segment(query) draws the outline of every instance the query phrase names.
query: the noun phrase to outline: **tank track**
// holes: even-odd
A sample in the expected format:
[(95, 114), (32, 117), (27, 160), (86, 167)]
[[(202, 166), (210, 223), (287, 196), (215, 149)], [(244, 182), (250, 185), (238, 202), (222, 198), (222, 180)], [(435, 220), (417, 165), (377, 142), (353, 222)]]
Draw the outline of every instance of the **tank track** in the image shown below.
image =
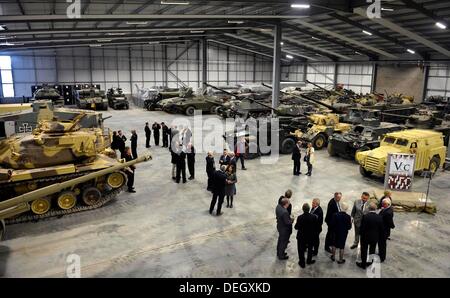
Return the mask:
[[(27, 212), (14, 218), (5, 219), (5, 224), (7, 225), (23, 223), (28, 222), (35, 222), (40, 220), (49, 218), (54, 217), (58, 217), (70, 214), (96, 209), (101, 207), (116, 197), (121, 191), (125, 189), (125, 184), (123, 187), (116, 189), (111, 190), (103, 194), (101, 200), (97, 203), (93, 205), (89, 206), (83, 205), (78, 205), (72, 208), (67, 210), (57, 209), (50, 210), (46, 213), (41, 215), (33, 214), (28, 214), (32, 212)], [(39, 179), (33, 180), (28, 180), (23, 182), (19, 182), (14, 184), (16, 186), (22, 184), (26, 184), (30, 182), (45, 182), (72, 179), (81, 176), (85, 175), (91, 172), (92, 171), (86, 172), (56, 177)], [(2, 188), (0, 185), (0, 190)]]

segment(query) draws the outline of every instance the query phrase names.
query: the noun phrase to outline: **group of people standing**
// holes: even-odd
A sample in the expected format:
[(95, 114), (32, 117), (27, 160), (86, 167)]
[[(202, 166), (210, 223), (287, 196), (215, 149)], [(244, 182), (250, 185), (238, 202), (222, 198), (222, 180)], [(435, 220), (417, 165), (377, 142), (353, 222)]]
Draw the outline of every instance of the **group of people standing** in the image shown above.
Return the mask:
[[(355, 201), (350, 216), (347, 212), (349, 208), (348, 203), (341, 202), (342, 193), (336, 192), (328, 204), (325, 218), (318, 198), (312, 200), (312, 207), (307, 203), (303, 204), (302, 209), (303, 213), (298, 217), (294, 227), (297, 231), (297, 243), (300, 267), (304, 268), (306, 264), (314, 264), (313, 256), (317, 256), (319, 247), (323, 221), (327, 223), (328, 228), (325, 240), (325, 251), (329, 253), (332, 261), (336, 261), (336, 252), (339, 251), (337, 263), (341, 264), (345, 263), (344, 250), (348, 233), (352, 226), (353, 221), (355, 233), (355, 241), (350, 249), (355, 249), (360, 245), (361, 262), (356, 262), (357, 266), (364, 269), (372, 263), (367, 262), (368, 250), (370, 255), (374, 255), (377, 244), (380, 261), (384, 262), (386, 258), (386, 249), (391, 229), (395, 228), (393, 217), (390, 194), (386, 194), (380, 201), (380, 210), (375, 202), (369, 202), (370, 196), (368, 192), (363, 192), (360, 199)], [(288, 190), (285, 195), (279, 198), (275, 211), (277, 220), (277, 229), (279, 234), (277, 246), (277, 257), (281, 260), (289, 259), (286, 250), (292, 230), (294, 219), (291, 214), (292, 208), (290, 200), (292, 196), (292, 191)]]
[[(302, 141), (298, 140), (296, 144), (293, 149), (292, 155), (293, 165), (293, 174), (294, 176), (298, 176), (303, 173), (300, 172), (301, 168), (302, 147), (303, 145)], [(305, 152), (304, 161), (307, 165), (308, 170), (306, 174), (307, 176), (311, 176), (312, 174), (313, 165), (315, 161), (315, 156), (314, 152), (315, 152), (314, 148), (311, 143), (307, 143), (307, 147)]]
[(152, 125), (151, 130), (148, 121), (145, 125), (144, 130), (146, 138), (146, 148), (150, 148), (151, 147), (150, 143), (152, 132), (153, 129), (153, 133), (155, 146), (159, 146), (160, 140), (160, 131), (162, 128), (162, 140), (163, 144), (162, 147), (168, 147), (169, 145), (169, 140), (170, 130), (167, 125), (163, 122), (160, 124), (155, 121)]
[[(138, 157), (137, 152), (137, 135), (135, 130), (132, 130), (132, 134), (130, 138), (131, 146), (132, 147), (126, 146), (127, 139), (121, 130), (115, 132), (114, 130), (111, 145), (111, 149), (115, 150), (120, 152), (120, 157), (126, 161), (130, 161)], [(130, 167), (125, 169), (127, 177), (127, 182), (128, 192), (135, 193), (134, 182), (135, 166)]]
[[(207, 190), (212, 192), (213, 195), (210, 206), (209, 213), (212, 214), (217, 203), (216, 216), (222, 215), (222, 205), (226, 196), (227, 203), (226, 208), (233, 208), (234, 195), (236, 195), (237, 171), (237, 158), (235, 152), (230, 152), (226, 149), (224, 149), (223, 153), (220, 157), (219, 162), (219, 168), (216, 172), (213, 152), (208, 152), (206, 159), (206, 172), (208, 176)], [(242, 160), (241, 164), (244, 171), (246, 169)], [(241, 156), (243, 161), (243, 154), (241, 154)]]
[(193, 181), (195, 178), (195, 156), (196, 152), (194, 147), (192, 143), (192, 133), (189, 127), (182, 127), (172, 126), (169, 130), (170, 143), (169, 150), (171, 154), (172, 174), (172, 178), (176, 183), (180, 183), (181, 179), (183, 183), (187, 183), (186, 174), (186, 161), (187, 159), (187, 164), (190, 175), (188, 179)]

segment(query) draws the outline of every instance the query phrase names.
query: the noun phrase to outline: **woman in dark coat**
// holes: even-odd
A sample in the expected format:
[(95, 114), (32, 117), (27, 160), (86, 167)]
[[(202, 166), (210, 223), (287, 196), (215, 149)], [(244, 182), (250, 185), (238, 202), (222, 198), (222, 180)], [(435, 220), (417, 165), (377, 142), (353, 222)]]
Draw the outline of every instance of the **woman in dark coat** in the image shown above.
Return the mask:
[(213, 178), (215, 170), (215, 163), (213, 155), (213, 152), (209, 151), (206, 158), (206, 172), (208, 177), (207, 188), (208, 191), (213, 191)]
[(236, 196), (236, 187), (235, 185), (237, 181), (236, 174), (234, 169), (232, 165), (227, 166), (226, 174), (227, 176), (225, 189), (225, 193), (227, 200), (227, 208), (233, 208), (233, 200), (235, 194)]
[(343, 264), (346, 260), (343, 258), (344, 254), (345, 245), (348, 233), (351, 228), (352, 224), (351, 220), (351, 216), (346, 213), (348, 209), (348, 205), (344, 202), (340, 204), (341, 211), (334, 214), (331, 220), (331, 224), (330, 226), (334, 227), (333, 232), (334, 237), (332, 245), (332, 255), (331, 257), (332, 261), (335, 261), (335, 257), (336, 249), (339, 249), (339, 260), (336, 262), (339, 264)]

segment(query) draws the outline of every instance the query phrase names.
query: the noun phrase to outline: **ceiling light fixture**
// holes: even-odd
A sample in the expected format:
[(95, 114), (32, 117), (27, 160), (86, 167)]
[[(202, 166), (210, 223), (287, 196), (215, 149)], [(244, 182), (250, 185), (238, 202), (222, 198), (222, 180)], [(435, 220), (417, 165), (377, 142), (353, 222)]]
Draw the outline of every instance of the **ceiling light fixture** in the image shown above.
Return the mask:
[(129, 25), (145, 25), (149, 23), (146, 21), (127, 21), (126, 24)]
[(317, 40), (322, 40), (316, 37), (312, 36), (312, 39)]
[(438, 28), (445, 30), (447, 27), (444, 23), (440, 22), (436, 22), (435, 26), (436, 25)]
[(158, 44), (161, 42), (157, 41), (153, 41), (151, 42), (147, 43), (149, 44)]
[(407, 49), (407, 53), (408, 52), (411, 54), (415, 54), (415, 51), (410, 49)]
[(392, 8), (381, 8), (382, 11), (390, 11), (391, 12), (395, 10)]
[(309, 9), (310, 7), (310, 5), (308, 4), (291, 4), (291, 8), (305, 9)]
[(109, 39), (97, 39), (97, 42), (110, 42), (113, 40)]
[(206, 31), (200, 30), (191, 30), (190, 33), (196, 34), (203, 33)]
[(20, 45), (24, 45), (23, 43), (19, 44), (21, 43), (11, 43), (7, 41), (6, 41), (2, 43), (0, 43), (0, 46), (11, 46)]
[(185, 1), (161, 1), (161, 5), (189, 5), (190, 3), (191, 2)]
[(100, 47), (103, 45), (99, 44), (91, 44), (88, 46), (93, 47)]
[(362, 55), (360, 52), (356, 51), (355, 50), (355, 54), (360, 55)]
[(6, 25), (0, 25), (0, 31), (4, 31), (8, 29), (7, 28)]
[(372, 36), (373, 34), (371, 32), (364, 30), (362, 30), (363, 33), (367, 35)]
[(286, 57), (286, 58), (291, 59), (295, 58), (291, 55), (287, 54)]
[(228, 23), (231, 24), (243, 24), (244, 22), (245, 21), (237, 20), (228, 20)]
[(280, 45), (283, 46), (284, 44), (284, 42), (280, 42)]

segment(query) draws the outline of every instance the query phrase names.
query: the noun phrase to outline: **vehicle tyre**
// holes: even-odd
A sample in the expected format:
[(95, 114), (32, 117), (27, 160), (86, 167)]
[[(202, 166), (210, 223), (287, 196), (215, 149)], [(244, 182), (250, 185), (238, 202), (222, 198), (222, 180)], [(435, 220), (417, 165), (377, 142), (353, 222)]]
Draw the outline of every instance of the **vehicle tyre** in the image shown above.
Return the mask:
[(288, 154), (292, 153), (296, 143), (294, 142), (296, 141), (291, 138), (286, 138), (288, 139), (283, 140), (281, 144), (281, 153), (284, 154)]
[(185, 113), (188, 116), (193, 116), (195, 112), (195, 107), (191, 106), (190, 106), (186, 108)]
[(215, 114), (218, 107), (219, 106), (212, 106), (209, 110), (210, 114)]
[(328, 154), (331, 156), (337, 156), (336, 151), (335, 153), (334, 147), (332, 143), (333, 142), (329, 142), (327, 148)]
[(94, 205), (100, 201), (102, 197), (102, 195), (99, 189), (95, 187), (88, 187), (84, 189), (82, 193), (82, 199), (84, 203), (88, 206), (90, 206)]
[(441, 162), (440, 157), (436, 156), (430, 160), (429, 169), (427, 169), (433, 173), (434, 173), (439, 169)]
[(363, 175), (365, 177), (370, 177), (372, 176), (372, 172), (371, 171), (367, 171), (362, 165), (360, 165), (359, 170), (362, 176)]
[(318, 134), (312, 141), (312, 143), (315, 149), (320, 150), (327, 144), (327, 140), (324, 134)]

